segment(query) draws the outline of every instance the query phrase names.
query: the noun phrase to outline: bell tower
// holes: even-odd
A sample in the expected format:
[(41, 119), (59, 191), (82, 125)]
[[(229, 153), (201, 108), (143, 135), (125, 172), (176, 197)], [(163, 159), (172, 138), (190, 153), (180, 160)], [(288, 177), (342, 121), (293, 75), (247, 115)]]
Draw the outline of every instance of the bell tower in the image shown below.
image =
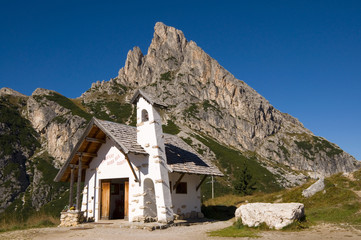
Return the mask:
[(169, 183), (169, 179), (165, 149), (161, 118), (159, 112), (159, 108), (165, 108), (167, 105), (155, 101), (141, 90), (138, 90), (132, 98), (131, 103), (136, 104), (137, 110), (137, 141), (145, 150), (149, 154), (148, 165), (148, 173), (145, 179), (149, 178), (153, 181), (155, 190), (157, 211), (158, 222), (168, 222), (173, 221), (173, 216), (172, 203)]

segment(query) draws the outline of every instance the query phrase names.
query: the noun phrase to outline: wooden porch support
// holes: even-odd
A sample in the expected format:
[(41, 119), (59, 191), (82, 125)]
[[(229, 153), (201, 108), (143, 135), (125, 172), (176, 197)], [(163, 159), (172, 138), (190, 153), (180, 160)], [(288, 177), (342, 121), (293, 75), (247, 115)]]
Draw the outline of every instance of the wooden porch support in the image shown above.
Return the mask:
[(139, 180), (131, 163), (127, 155), (125, 155), (125, 158), (128, 163), (129, 166), (134, 176), (135, 180), (135, 182), (139, 182)]
[[(94, 179), (94, 188), (93, 192), (94, 190), (93, 195), (94, 196), (93, 203), (93, 217), (95, 221), (95, 213), (96, 207), (97, 195), (99, 194), (95, 194), (98, 192), (96, 192), (97, 186), (97, 176), (98, 168), (95, 168)], [(100, 191), (101, 193), (101, 190)]]
[(82, 171), (82, 156), (81, 154), (79, 158), (78, 169), (77, 186), (77, 196), (76, 198), (77, 202), (76, 206), (76, 210), (79, 211), (81, 210), (81, 201), (80, 197), (81, 187)]
[(173, 187), (173, 189), (174, 191), (182, 179), (184, 177), (185, 173), (182, 173), (178, 180), (176, 182)]
[(71, 163), (70, 167), (71, 175), (70, 179), (69, 200), (69, 208), (72, 207), (73, 203), (73, 193), (74, 177), (74, 167)]
[(204, 176), (198, 185), (197, 184), (196, 191), (198, 191), (198, 190), (202, 184), (205, 180), (207, 176), (208, 175), (204, 175)]
[(106, 140), (94, 138), (88, 137), (86, 137), (85, 140), (89, 142), (100, 143), (106, 143)]

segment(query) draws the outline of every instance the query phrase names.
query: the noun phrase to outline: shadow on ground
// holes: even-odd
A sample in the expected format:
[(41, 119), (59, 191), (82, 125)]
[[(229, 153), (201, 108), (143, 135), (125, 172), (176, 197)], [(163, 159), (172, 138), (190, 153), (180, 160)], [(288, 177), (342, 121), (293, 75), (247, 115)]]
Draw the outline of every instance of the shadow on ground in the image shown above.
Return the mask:
[(211, 206), (202, 206), (202, 211), (206, 218), (218, 220), (229, 220), (233, 218), (234, 218), (236, 209), (238, 209), (234, 206), (229, 206), (217, 205), (213, 205)]

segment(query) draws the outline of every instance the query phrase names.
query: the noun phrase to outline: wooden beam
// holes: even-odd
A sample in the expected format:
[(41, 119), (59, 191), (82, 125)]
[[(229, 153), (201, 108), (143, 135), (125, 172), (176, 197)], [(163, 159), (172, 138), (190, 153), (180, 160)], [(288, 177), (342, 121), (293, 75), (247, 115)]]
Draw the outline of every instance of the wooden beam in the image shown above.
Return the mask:
[(94, 138), (88, 137), (87, 137), (84, 139), (88, 142), (101, 143), (103, 144), (106, 143), (106, 140)]
[(79, 159), (78, 169), (77, 186), (77, 199), (76, 210), (80, 211), (81, 209), (81, 201), (80, 197), (81, 187), (82, 171), (82, 156), (80, 156)]
[(82, 169), (88, 169), (90, 167), (89, 164), (85, 164), (83, 162), (82, 166)]
[(69, 198), (69, 208), (71, 208), (73, 204), (73, 192), (74, 176), (74, 167), (73, 165), (69, 166), (71, 167), (71, 171), (70, 175), (71, 173), (70, 182), (70, 187), (69, 191), (70, 189)]
[(77, 152), (78, 157), (79, 156), (90, 157), (97, 157), (97, 154), (95, 153), (81, 152)]
[(125, 158), (128, 163), (129, 167), (130, 167), (135, 179), (135, 182), (139, 182), (139, 180), (131, 163), (127, 155), (125, 155)]
[(198, 191), (198, 190), (202, 184), (205, 180), (207, 176), (208, 175), (204, 175), (204, 176), (198, 185), (197, 184), (196, 191)]
[(176, 182), (173, 187), (173, 189), (174, 191), (182, 179), (184, 177), (185, 173), (182, 173), (178, 180)]
[[(88, 169), (90, 167), (89, 164), (84, 164), (84, 162), (82, 162), (82, 167), (81, 165), (82, 169)], [(79, 167), (79, 165), (73, 165), (74, 167), (74, 169)]]

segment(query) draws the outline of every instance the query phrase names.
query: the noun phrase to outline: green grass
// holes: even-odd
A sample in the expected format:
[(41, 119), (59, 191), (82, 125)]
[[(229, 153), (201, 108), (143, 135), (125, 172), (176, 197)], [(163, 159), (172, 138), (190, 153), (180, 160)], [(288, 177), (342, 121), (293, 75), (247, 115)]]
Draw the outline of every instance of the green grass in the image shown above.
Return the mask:
[(212, 104), (209, 100), (206, 100), (202, 102), (202, 105), (205, 112), (206, 110), (206, 112), (210, 109), (218, 113), (219, 114), (221, 114), (221, 111), (219, 110), (219, 106), (216, 102), (212, 100)]
[(56, 117), (52, 120), (58, 124), (61, 124), (66, 123), (67, 119), (62, 115), (60, 115)]
[[(122, 103), (115, 101), (100, 101), (96, 102), (92, 102), (84, 105), (89, 108), (92, 112), (94, 112), (95, 117), (104, 120), (112, 121), (125, 124), (130, 118), (131, 122), (131, 125), (135, 126), (136, 118), (133, 109), (133, 105), (131, 104), (126, 103)], [(108, 109), (109, 113), (106, 112)]]
[(313, 136), (313, 140), (315, 144), (314, 146), (317, 151), (325, 151), (327, 156), (330, 157), (331, 157), (338, 154), (342, 153), (343, 151), (342, 149), (338, 148), (333, 145), (328, 141), (320, 137)]
[(310, 152), (312, 154), (314, 154), (312, 150), (313, 148), (313, 144), (311, 142), (305, 141), (295, 141), (295, 142), (299, 149), (303, 149), (302, 150)]
[(169, 120), (167, 121), (167, 125), (162, 124), (163, 132), (165, 132), (166, 133), (175, 135), (179, 133), (180, 131), (179, 127), (173, 122), (173, 121)]
[(314, 159), (314, 155), (319, 153), (321, 152), (325, 152), (328, 157), (332, 157), (336, 155), (340, 154), (344, 151), (343, 150), (321, 137), (313, 136), (305, 134), (290, 134), (288, 135), (296, 136), (300, 141), (294, 140), (296, 141), (294, 141), (298, 148), (303, 151), (302, 155), (308, 159), (312, 160)]
[[(224, 196), (208, 200), (204, 202), (204, 206), (211, 210), (211, 207), (224, 205), (229, 207), (234, 206), (238, 206), (242, 203), (249, 202), (299, 202), (305, 204), (305, 213), (306, 217), (300, 221), (297, 221), (283, 229), (285, 231), (298, 231), (309, 228), (310, 226), (323, 223), (338, 224), (345, 224), (349, 226), (359, 227), (361, 223), (361, 198), (354, 192), (361, 188), (361, 170), (354, 173), (355, 181), (341, 175), (337, 174), (325, 179), (325, 190), (317, 193), (311, 197), (305, 199), (302, 195), (302, 191), (316, 181), (310, 181), (303, 185), (291, 189), (287, 189), (277, 192), (267, 194), (263, 193), (259, 193), (249, 196), (242, 197), (233, 195)], [(210, 232), (211, 236), (237, 236), (241, 236), (249, 233), (249, 229), (246, 227), (237, 228), (237, 222), (235, 225), (215, 232)], [(261, 227), (257, 230), (268, 230), (269, 229)]]
[(58, 172), (59, 170), (55, 168), (53, 164), (54, 160), (55, 159), (46, 152), (42, 154), (34, 158), (33, 163), (37, 170), (42, 172), (43, 176), (42, 180), (43, 180), (45, 184), (50, 184), (54, 186), (56, 188), (65, 187), (68, 185), (62, 182), (54, 182), (53, 180)]
[[(48, 153), (44, 152), (43, 154), (30, 161), (29, 162), (29, 169), (33, 175), (36, 170), (42, 173), (42, 178), (38, 185), (47, 188), (48, 193), (44, 197), (48, 203), (42, 206), (38, 212), (32, 204), (32, 194), (35, 194), (34, 189), (29, 187), (22, 193), (6, 208), (4, 212), (0, 213), (0, 231), (5, 231), (21, 229), (33, 227), (52, 226), (59, 223), (60, 212), (68, 202), (69, 195), (69, 191), (65, 191), (69, 185), (68, 183), (58, 182), (53, 182), (53, 180), (58, 171), (53, 165), (53, 158)], [(34, 179), (30, 178), (30, 182)], [(40, 189), (41, 192), (44, 189)]]
[(48, 100), (58, 103), (61, 106), (71, 111), (72, 115), (76, 115), (81, 117), (87, 120), (88, 121), (90, 120), (92, 116), (88, 113), (83, 110), (76, 104), (72, 101), (64, 96), (61, 95), (57, 93), (50, 93), (52, 94), (42, 96), (38, 96), (38, 97), (37, 101), (41, 100), (42, 97), (44, 97)]
[[(225, 178), (216, 178), (216, 183), (215, 188), (218, 196), (231, 193), (233, 191), (232, 187), (227, 186), (237, 179), (236, 176), (247, 166), (248, 170), (252, 176), (254, 181), (256, 182), (255, 187), (257, 192), (272, 192), (277, 191), (281, 189), (276, 180), (274, 175), (265, 168), (259, 164), (255, 156), (247, 156), (243, 154), (239, 151), (226, 146), (220, 144), (212, 139), (208, 137), (196, 135), (194, 137), (196, 138), (208, 147), (215, 153), (218, 163), (219, 167), (222, 169), (226, 176)], [(210, 196), (210, 188), (211, 184), (203, 184), (202, 189), (203, 195), (205, 195), (204, 199), (208, 199)]]
[[(361, 208), (360, 198), (353, 192), (351, 188), (341, 184), (346, 182), (350, 186), (352, 185), (349, 180), (339, 174), (326, 179), (325, 182), (325, 192), (322, 191), (309, 198), (304, 198), (302, 195), (302, 190), (307, 188), (311, 183), (295, 188), (278, 193), (262, 196), (264, 197), (256, 197), (250, 200), (250, 202), (272, 202), (277, 199), (281, 199), (281, 202), (299, 202), (304, 203), (307, 217), (307, 220), (313, 223), (323, 222), (336, 223), (340, 223), (345, 222), (353, 224), (357, 224), (361, 222), (361, 215), (359, 212)], [(357, 180), (357, 184), (359, 184), (361, 180)]]
[(32, 228), (33, 228), (54, 227), (60, 224), (60, 222), (59, 218), (50, 217), (50, 216), (43, 214), (39, 214), (35, 216), (34, 216), (24, 223), (13, 222), (9, 222), (9, 221), (5, 222), (2, 220), (0, 220), (0, 232), (5, 232), (9, 231), (22, 230)]
[(191, 106), (184, 110), (183, 113), (185, 117), (192, 117), (199, 120), (199, 117), (197, 115), (199, 112), (198, 106), (196, 104), (192, 103)]
[(277, 146), (280, 148), (287, 160), (289, 156), (290, 158), (290, 154), (288, 150), (286, 150), (288, 149), (281, 145)]
[(114, 81), (113, 80), (112, 87), (114, 91), (119, 93), (121, 94), (127, 91), (128, 89), (127, 87)]
[(255, 228), (250, 228), (243, 225), (239, 227), (232, 225), (232, 226), (222, 229), (214, 231), (208, 233), (209, 236), (216, 237), (229, 237), (248, 238), (259, 238), (260, 236), (259, 234), (260, 232), (261, 231)]
[(160, 75), (160, 80), (162, 81), (166, 81), (168, 82), (174, 79), (174, 72), (170, 71), (163, 73)]
[(261, 230), (265, 230), (266, 228), (265, 224), (261, 224), (259, 227), (251, 228), (244, 225), (243, 226), (242, 222), (239, 220), (233, 223), (233, 225), (226, 228), (214, 231), (208, 233), (209, 236), (228, 237), (257, 238), (261, 237), (260, 236)]

